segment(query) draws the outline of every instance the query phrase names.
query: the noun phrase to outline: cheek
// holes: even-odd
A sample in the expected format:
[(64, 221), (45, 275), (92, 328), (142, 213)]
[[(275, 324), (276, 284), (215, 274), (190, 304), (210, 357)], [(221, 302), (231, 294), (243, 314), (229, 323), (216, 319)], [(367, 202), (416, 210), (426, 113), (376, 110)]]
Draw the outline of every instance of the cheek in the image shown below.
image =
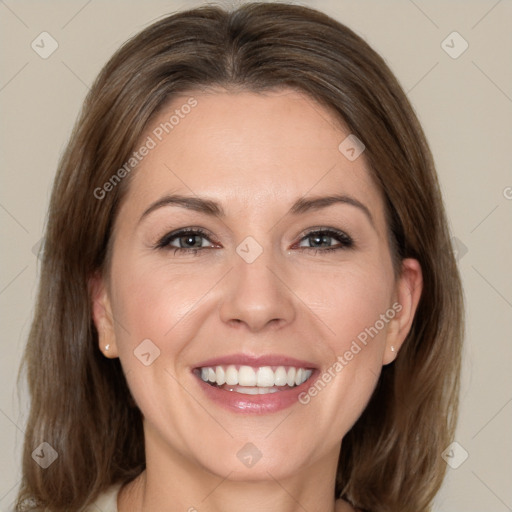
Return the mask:
[[(188, 268), (172, 269), (164, 260), (156, 263), (144, 257), (130, 258), (125, 251), (124, 257), (113, 261), (112, 270), (113, 310), (116, 317), (116, 341), (122, 366), (132, 395), (146, 418), (153, 424), (165, 425), (167, 435), (174, 437), (176, 443), (181, 442), (182, 426), (181, 416), (171, 413), (190, 407), (189, 398), (178, 381), (182, 371), (183, 353), (199, 327), (195, 320), (194, 312), (200, 307), (200, 300), (212, 286), (202, 272), (192, 272), (193, 265)], [(172, 406), (164, 407), (168, 398), (172, 396)]]
[(301, 297), (305, 297), (305, 301), (329, 329), (330, 335), (325, 338), (326, 365), (321, 368), (320, 378), (299, 398), (302, 404), (312, 408), (311, 413), (317, 420), (319, 425), (333, 425), (333, 432), (339, 433), (347, 431), (361, 414), (371, 396), (380, 374), (387, 330), (395, 314), (392, 303), (394, 277), (386, 265), (375, 265), (354, 266), (329, 273), (328, 277), (317, 274), (312, 281), (316, 282), (316, 287), (309, 286), (303, 289)]
[[(113, 288), (116, 292), (114, 306), (119, 318), (134, 341), (148, 338), (156, 340), (169, 340), (180, 329), (176, 327), (195, 310), (201, 299), (211, 286), (206, 276), (192, 265), (171, 270), (165, 261), (158, 264), (149, 263), (148, 259), (141, 258), (131, 263), (126, 259), (118, 266), (118, 270), (113, 279), (114, 284)], [(121, 339), (126, 338), (121, 330)]]
[[(318, 271), (309, 274), (301, 286), (301, 291), (297, 293), (325, 324), (330, 332), (329, 345), (338, 356), (348, 350), (353, 340), (359, 339), (364, 342), (370, 328), (375, 340), (384, 338), (389, 320), (383, 323), (380, 319), (391, 307), (394, 285), (393, 273), (389, 265), (377, 263), (372, 265), (362, 262), (358, 264), (347, 264), (335, 269), (331, 268), (327, 271)], [(377, 333), (371, 329), (377, 323)]]

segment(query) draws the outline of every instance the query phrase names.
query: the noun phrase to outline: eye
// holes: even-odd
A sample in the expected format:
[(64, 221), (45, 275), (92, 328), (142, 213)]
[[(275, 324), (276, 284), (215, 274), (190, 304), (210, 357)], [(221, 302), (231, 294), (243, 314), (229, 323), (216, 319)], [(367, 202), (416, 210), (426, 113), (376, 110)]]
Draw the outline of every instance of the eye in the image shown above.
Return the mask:
[(194, 254), (203, 249), (214, 248), (215, 244), (210, 239), (208, 233), (199, 228), (188, 228), (166, 234), (156, 245), (156, 248), (161, 249), (174, 249), (174, 253), (181, 252), (190, 252)]
[[(219, 247), (219, 244), (212, 242), (209, 234), (201, 228), (186, 228), (169, 233), (160, 239), (155, 246), (158, 249), (173, 249), (174, 253), (191, 253), (196, 254), (200, 251)], [(325, 252), (351, 248), (354, 244), (353, 239), (344, 232), (330, 228), (319, 228), (309, 232), (302, 237), (297, 247), (299, 250), (311, 250)]]
[(354, 244), (352, 238), (345, 233), (341, 231), (330, 228), (320, 228), (310, 232), (303, 236), (298, 246), (301, 249), (312, 249), (317, 251), (319, 250), (323, 252), (351, 248)]

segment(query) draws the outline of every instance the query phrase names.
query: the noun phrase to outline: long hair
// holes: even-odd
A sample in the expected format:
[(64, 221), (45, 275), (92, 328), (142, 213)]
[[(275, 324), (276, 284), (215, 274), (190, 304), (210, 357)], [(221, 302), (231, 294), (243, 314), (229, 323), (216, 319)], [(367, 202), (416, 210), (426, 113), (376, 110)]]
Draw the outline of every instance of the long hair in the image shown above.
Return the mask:
[[(250, 3), (233, 10), (207, 6), (163, 17), (123, 45), (107, 63), (92, 86), (58, 168), (49, 209), (36, 310), (23, 360), (32, 401), (23, 454), (23, 477), (16, 510), (81, 511), (111, 485), (133, 479), (146, 467), (141, 413), (134, 404), (118, 360), (106, 359), (100, 352), (92, 318), (88, 279), (96, 272), (108, 272), (109, 243), (116, 213), (130, 183), (129, 176), (102, 197), (97, 192), (130, 157), (150, 121), (176, 94), (211, 86), (252, 91), (290, 88), (301, 91), (335, 114), (366, 146), (365, 157), (374, 180), (385, 199), (394, 262), (411, 257), (420, 261), (423, 274), (423, 291), (412, 327), (395, 361), (384, 368), (367, 408), (343, 439), (334, 493), (363, 510), (372, 512), (427, 511), (444, 478), (445, 464), (440, 455), (452, 440), (457, 417), (461, 347), (463, 336), (463, 304), (460, 278), (452, 250), (446, 216), (430, 150), (416, 116), (401, 87), (381, 57), (351, 30), (319, 11), (300, 6), (277, 3)], [(44, 470), (31, 454), (43, 441), (52, 446), (59, 458)]]

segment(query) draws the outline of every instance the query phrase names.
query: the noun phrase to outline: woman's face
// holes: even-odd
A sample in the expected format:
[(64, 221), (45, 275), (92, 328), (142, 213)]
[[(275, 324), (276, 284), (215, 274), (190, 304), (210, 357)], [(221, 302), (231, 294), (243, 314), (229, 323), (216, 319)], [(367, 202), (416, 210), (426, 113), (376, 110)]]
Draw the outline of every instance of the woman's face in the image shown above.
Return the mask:
[(141, 141), (140, 159), (115, 223), (109, 282), (96, 281), (94, 291), (94, 313), (102, 350), (110, 357), (119, 357), (135, 400), (143, 413), (148, 463), (163, 468), (168, 462), (237, 479), (281, 478), (317, 467), (331, 472), (336, 465), (341, 440), (365, 408), (379, 377), (382, 365), (392, 361), (410, 326), (418, 296), (420, 272), (414, 260), (404, 260), (404, 274), (395, 280), (388, 240), (383, 198), (370, 177), (361, 148), (355, 145), (330, 112), (307, 97), (289, 89), (261, 94), (247, 92), (231, 93), (222, 91), (194, 92), (174, 99), (154, 120)]

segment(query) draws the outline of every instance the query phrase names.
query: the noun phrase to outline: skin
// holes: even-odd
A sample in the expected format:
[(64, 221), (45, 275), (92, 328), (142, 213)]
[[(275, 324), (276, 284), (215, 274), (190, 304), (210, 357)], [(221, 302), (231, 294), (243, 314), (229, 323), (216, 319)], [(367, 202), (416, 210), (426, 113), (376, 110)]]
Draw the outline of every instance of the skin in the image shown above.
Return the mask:
[[(410, 328), (421, 293), (421, 270), (417, 260), (405, 259), (398, 277), (394, 275), (387, 233), (383, 198), (372, 180), (363, 155), (351, 162), (337, 148), (349, 133), (330, 112), (302, 94), (289, 90), (260, 93), (209, 90), (175, 98), (158, 116), (142, 140), (192, 95), (199, 104), (138, 164), (116, 221), (108, 277), (91, 277), (94, 319), (99, 333), (100, 348), (107, 357), (119, 357), (133, 395), (144, 416), (147, 470), (121, 491), (118, 500), (119, 512), (176, 510), (209, 512), (254, 511), (352, 511), (347, 502), (333, 500), (337, 460), (343, 437), (364, 410), (378, 379), (382, 366), (393, 361)], [(310, 361), (323, 372), (348, 350), (357, 335), (377, 321), (396, 302), (403, 308), (307, 405), (298, 404), (271, 414), (248, 415), (229, 411), (208, 400), (191, 370), (204, 360), (235, 353), (254, 355), (280, 354)], [(198, 239), (206, 248), (193, 255), (154, 247), (166, 233), (185, 227), (202, 227), (210, 237)], [(162, 206), (140, 219), (149, 206), (169, 193), (216, 200), (225, 210), (225, 217), (219, 218), (174, 205)], [(286, 212), (299, 197), (328, 196), (334, 192), (351, 196), (367, 206), (372, 219), (359, 207), (341, 203), (295, 215)], [(324, 247), (341, 245), (331, 237), (315, 251), (306, 232), (321, 226), (343, 231), (355, 240), (352, 247), (326, 252)], [(250, 265), (236, 253), (236, 247), (249, 235), (264, 249), (261, 255)], [(133, 352), (143, 339), (150, 339), (161, 352), (150, 366), (143, 365)], [(263, 454), (260, 460), (248, 469), (236, 454), (249, 441)]]

